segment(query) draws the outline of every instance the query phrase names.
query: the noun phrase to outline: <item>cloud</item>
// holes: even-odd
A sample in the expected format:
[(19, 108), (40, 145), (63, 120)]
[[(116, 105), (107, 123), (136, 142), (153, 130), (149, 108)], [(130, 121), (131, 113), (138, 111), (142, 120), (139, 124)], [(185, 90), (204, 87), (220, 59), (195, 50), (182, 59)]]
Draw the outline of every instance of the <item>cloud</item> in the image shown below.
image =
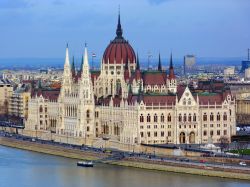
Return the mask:
[(172, 0), (148, 0), (150, 4), (155, 5), (159, 5), (166, 2), (170, 1)]
[(31, 6), (31, 4), (26, 0), (0, 0), (0, 9), (10, 9), (21, 8), (25, 8)]

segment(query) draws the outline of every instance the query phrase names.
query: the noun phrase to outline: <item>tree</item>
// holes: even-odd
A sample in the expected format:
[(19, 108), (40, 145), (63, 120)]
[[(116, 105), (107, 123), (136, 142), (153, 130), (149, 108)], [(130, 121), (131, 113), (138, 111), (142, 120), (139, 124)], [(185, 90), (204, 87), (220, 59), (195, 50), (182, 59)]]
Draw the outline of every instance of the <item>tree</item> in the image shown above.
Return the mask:
[(220, 144), (221, 152), (224, 152), (222, 151), (228, 149), (229, 145), (229, 142), (228, 137), (224, 136), (222, 136), (219, 141), (220, 141)]

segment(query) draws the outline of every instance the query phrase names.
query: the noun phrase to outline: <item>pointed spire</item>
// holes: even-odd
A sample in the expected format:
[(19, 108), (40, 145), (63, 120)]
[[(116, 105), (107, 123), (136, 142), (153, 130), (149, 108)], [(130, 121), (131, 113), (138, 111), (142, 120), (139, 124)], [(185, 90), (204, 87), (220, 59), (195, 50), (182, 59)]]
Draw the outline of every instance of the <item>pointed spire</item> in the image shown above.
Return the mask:
[(72, 76), (75, 76), (75, 72), (76, 74), (75, 69), (74, 57), (73, 55), (72, 64), (71, 70), (72, 72)]
[(171, 51), (170, 62), (170, 67), (168, 68), (173, 68), (172, 53)]
[(85, 44), (84, 57), (84, 61), (83, 65), (86, 66), (86, 65), (89, 66), (88, 59), (87, 46), (86, 42)]
[(136, 61), (137, 59), (136, 66), (136, 70), (140, 70), (139, 57), (138, 53), (137, 51), (137, 56)]
[(172, 54), (171, 52), (170, 60), (169, 73), (169, 79), (175, 79), (174, 69), (173, 66)]
[(80, 69), (80, 75), (83, 69), (83, 63), (84, 59), (83, 61), (83, 56), (82, 56)]
[(70, 66), (69, 57), (68, 43), (67, 42), (66, 51), (65, 62), (65, 66)]
[(159, 52), (159, 56), (158, 67), (158, 71), (162, 71), (161, 59), (160, 54)]
[(122, 29), (120, 19), (120, 8), (119, 6), (118, 18), (118, 22), (116, 32), (117, 38), (122, 38)]

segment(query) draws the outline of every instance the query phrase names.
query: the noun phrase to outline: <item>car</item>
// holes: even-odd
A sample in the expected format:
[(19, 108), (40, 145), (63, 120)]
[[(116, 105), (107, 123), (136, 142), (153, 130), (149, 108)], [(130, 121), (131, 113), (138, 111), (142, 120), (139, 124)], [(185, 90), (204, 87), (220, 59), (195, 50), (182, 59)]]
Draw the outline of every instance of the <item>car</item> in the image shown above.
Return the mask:
[(207, 161), (203, 160), (200, 160), (200, 163), (205, 163)]
[(243, 166), (247, 166), (248, 165), (244, 162), (240, 162), (239, 165)]

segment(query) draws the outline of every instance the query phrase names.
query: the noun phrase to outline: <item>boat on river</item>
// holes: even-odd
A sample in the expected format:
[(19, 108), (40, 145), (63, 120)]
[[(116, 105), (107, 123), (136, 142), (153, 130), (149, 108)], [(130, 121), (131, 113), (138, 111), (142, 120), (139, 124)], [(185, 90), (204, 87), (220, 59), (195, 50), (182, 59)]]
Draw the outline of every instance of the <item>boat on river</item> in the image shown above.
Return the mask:
[(77, 164), (77, 166), (86, 167), (93, 167), (94, 165), (92, 161), (78, 161)]

